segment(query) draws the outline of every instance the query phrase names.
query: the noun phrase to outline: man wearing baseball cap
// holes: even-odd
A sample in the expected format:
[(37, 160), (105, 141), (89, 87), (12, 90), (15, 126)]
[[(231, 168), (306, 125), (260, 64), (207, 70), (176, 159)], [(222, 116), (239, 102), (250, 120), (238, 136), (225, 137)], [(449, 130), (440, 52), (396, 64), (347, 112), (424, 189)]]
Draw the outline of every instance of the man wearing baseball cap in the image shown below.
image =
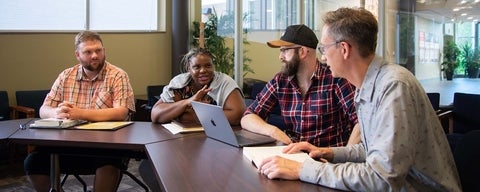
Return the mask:
[[(320, 63), (316, 56), (316, 51), (318, 40), (314, 32), (305, 25), (292, 25), (287, 27), (280, 39), (267, 42), (268, 47), (281, 48), (279, 57), (282, 64), (281, 71), (275, 75), (273, 79), (269, 81), (245, 112), (241, 120), (241, 127), (254, 132), (270, 136), (285, 144), (295, 142), (306, 141), (316, 146), (343, 146), (358, 143), (360, 139), (357, 122), (357, 117), (354, 106), (354, 86), (344, 79), (334, 78), (326, 65)], [(279, 105), (286, 127), (277, 127), (267, 123), (266, 119), (273, 109)]]

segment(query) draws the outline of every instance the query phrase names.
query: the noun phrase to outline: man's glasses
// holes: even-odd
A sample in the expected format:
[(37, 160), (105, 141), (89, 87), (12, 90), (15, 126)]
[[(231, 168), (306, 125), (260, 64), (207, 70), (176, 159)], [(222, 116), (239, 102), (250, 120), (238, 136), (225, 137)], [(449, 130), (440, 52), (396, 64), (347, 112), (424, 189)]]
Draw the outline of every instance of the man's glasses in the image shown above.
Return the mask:
[(335, 45), (336, 45), (341, 42), (343, 41), (337, 41), (335, 42), (330, 44), (324, 45), (320, 45), (318, 48), (318, 50), (323, 56), (326, 50), (327, 49), (332, 46)]
[(284, 54), (285, 52), (291, 49), (298, 49), (302, 47), (300, 46), (294, 46), (296, 47), (292, 47), (280, 48), (280, 53)]

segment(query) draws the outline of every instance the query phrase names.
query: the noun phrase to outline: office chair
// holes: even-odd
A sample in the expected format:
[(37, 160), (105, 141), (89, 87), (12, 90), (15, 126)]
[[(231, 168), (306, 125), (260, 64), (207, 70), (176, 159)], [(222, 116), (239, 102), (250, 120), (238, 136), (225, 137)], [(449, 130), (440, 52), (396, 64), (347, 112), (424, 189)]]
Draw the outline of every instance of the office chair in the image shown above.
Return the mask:
[(22, 116), (26, 118), (34, 118), (34, 116), (35, 112), (33, 108), (17, 105), (18, 106), (11, 106), (9, 103), (9, 99), (7, 91), (0, 91), (0, 121), (14, 119), (16, 119), (20, 117), (18, 116)]
[(9, 102), (8, 95), (6, 91), (0, 91), (0, 121), (7, 120), (11, 119), (11, 115), (10, 111), (11, 111)]
[(458, 143), (453, 153), (458, 173), (460, 177), (462, 187), (464, 192), (475, 191), (480, 191), (480, 185), (478, 185), (478, 179), (476, 179), (480, 170), (480, 150), (477, 149), (480, 147), (480, 130), (473, 130), (464, 135), (464, 136)]
[(434, 92), (430, 92), (432, 93), (427, 93), (428, 99), (429, 97), (430, 102), (432, 105), (432, 106), (436, 112), (439, 112), (440, 108), (440, 93)]
[(150, 122), (151, 120), (151, 111), (156, 102), (159, 100), (159, 97), (163, 90), (164, 86), (165, 85), (149, 85), (146, 87), (147, 95), (147, 100), (143, 99), (136, 104), (137, 111), (134, 115), (134, 120), (137, 121), (146, 121)]
[(458, 142), (461, 141), (465, 134), (470, 132), (474, 130), (480, 130), (480, 118), (478, 118), (478, 109), (480, 109), (480, 95), (475, 94), (463, 93), (454, 93), (453, 109), (439, 114), (439, 118), (443, 119), (447, 118), (449, 123), (448, 128), (447, 138), (449, 142), (452, 152), (454, 152), (457, 147)]
[(455, 133), (464, 134), (470, 131), (480, 129), (480, 118), (478, 118), (478, 111), (480, 108), (480, 95), (477, 94), (461, 93), (456, 92), (454, 95), (453, 109), (445, 112), (439, 115), (442, 118), (449, 118), (449, 133)]
[(149, 107), (150, 111), (151, 109), (159, 99), (160, 94), (163, 92), (163, 89), (165, 85), (150, 85), (148, 86), (147, 87), (147, 106), (145, 107)]
[(16, 95), (17, 105), (19, 106), (23, 106), (28, 107), (34, 109), (34, 117), (39, 118), (39, 110), (43, 103), (46, 96), (49, 92), (51, 90), (26, 90), (24, 91), (16, 91)]
[[(81, 183), (84, 192), (87, 192), (87, 184), (84, 180), (80, 175), (94, 175), (96, 171), (97, 170), (91, 169), (83, 169), (73, 167), (67, 168), (66, 168), (60, 172), (64, 175), (61, 181), (60, 185), (63, 187), (66, 182), (67, 178), (71, 175), (73, 175), (77, 180), (77, 181)], [(147, 192), (149, 191), (149, 188), (140, 180), (134, 175), (130, 172), (128, 170), (129, 160), (131, 159), (125, 159), (123, 165), (120, 169), (120, 175), (119, 182), (117, 186), (117, 189), (123, 177), (123, 175), (127, 175), (128, 176), (141, 187)]]
[[(281, 115), (281, 110), (279, 105), (277, 105), (272, 111), (268, 118), (267, 119), (267, 123), (274, 125), (281, 129), (283, 129), (285, 126), (284, 120), (282, 116)], [(247, 106), (251, 104), (251, 103), (261, 91), (265, 88), (266, 84), (266, 82), (255, 82), (251, 87), (251, 91), (250, 95), (251, 99), (245, 99), (245, 104), (246, 102)]]

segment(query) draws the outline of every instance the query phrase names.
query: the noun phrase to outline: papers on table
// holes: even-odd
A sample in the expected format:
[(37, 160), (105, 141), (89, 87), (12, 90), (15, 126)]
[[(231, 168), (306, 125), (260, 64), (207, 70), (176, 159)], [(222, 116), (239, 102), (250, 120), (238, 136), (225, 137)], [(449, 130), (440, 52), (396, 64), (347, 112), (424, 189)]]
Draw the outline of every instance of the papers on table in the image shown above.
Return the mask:
[(165, 127), (168, 130), (173, 134), (184, 133), (195, 132), (204, 131), (203, 127), (199, 126), (195, 127), (183, 127), (181, 126), (177, 123), (168, 123), (166, 124), (162, 124), (164, 128)]
[(116, 130), (124, 127), (133, 123), (134, 122), (128, 121), (122, 121), (100, 122), (92, 122), (90, 123), (84, 120), (59, 119), (55, 118), (46, 118), (48, 119), (44, 119), (36, 120), (32, 125), (31, 123), (30, 128), (36, 128), (41, 129), (39, 128), (56, 129), (71, 129), (92, 130)]
[(311, 158), (308, 154), (303, 152), (291, 154), (287, 154), (282, 152), (283, 148), (287, 147), (285, 146), (269, 146), (267, 147), (243, 147), (243, 154), (244, 156), (255, 164), (255, 166), (259, 165), (263, 159), (273, 156), (279, 156), (292, 160), (303, 163), (306, 159), (311, 159)]

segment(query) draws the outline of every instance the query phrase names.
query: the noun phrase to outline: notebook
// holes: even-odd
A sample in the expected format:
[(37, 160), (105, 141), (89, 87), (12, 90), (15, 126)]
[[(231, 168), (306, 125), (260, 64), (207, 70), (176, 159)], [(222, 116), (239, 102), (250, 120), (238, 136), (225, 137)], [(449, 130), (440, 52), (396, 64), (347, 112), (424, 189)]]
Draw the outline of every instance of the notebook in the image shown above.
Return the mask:
[(58, 119), (52, 118), (44, 119), (36, 120), (32, 125), (31, 123), (30, 128), (37, 129), (69, 129), (92, 130), (116, 130), (132, 124), (134, 123), (130, 121), (122, 121), (100, 122), (90, 122), (83, 120)]
[(34, 121), (35, 122), (28, 127), (33, 128), (43, 128), (60, 129), (64, 129), (83, 124), (88, 123), (87, 121), (81, 120), (62, 119), (54, 118), (44, 118), (46, 119), (41, 119)]
[(205, 132), (208, 137), (234, 146), (239, 147), (257, 145), (275, 142), (276, 140), (268, 136), (263, 135), (251, 132), (243, 129), (234, 131), (230, 125), (227, 118), (224, 113), (222, 107), (205, 103), (192, 101), (191, 103), (194, 110)]

